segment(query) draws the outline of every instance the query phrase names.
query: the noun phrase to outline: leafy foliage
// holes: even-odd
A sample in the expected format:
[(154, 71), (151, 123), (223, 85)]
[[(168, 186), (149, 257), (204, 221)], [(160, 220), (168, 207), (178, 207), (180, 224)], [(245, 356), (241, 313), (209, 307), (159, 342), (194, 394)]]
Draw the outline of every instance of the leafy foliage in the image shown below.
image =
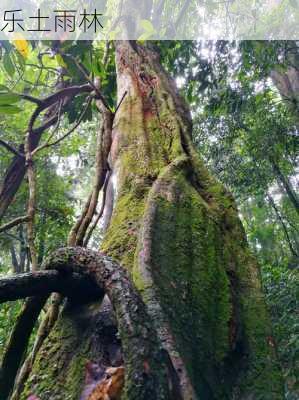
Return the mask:
[(298, 310), (299, 286), (299, 280), (298, 273), (294, 270), (289, 270), (279, 266), (275, 267), (268, 265), (264, 265), (262, 270), (267, 302), (271, 310), (274, 333), (277, 343), (277, 347), (280, 359), (284, 368), (284, 372), (287, 384), (286, 391), (286, 399), (291, 400), (297, 399), (298, 388), (299, 361), (298, 359), (299, 345), (299, 327), (297, 315)]

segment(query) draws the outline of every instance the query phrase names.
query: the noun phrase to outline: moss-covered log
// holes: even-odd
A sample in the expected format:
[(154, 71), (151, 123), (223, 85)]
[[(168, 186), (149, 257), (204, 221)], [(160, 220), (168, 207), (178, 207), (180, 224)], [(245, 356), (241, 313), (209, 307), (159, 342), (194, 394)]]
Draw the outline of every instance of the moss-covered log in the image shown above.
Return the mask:
[[(221, 400), (225, 399), (248, 400), (283, 400), (283, 384), (274, 349), (270, 323), (263, 297), (258, 267), (249, 250), (236, 206), (231, 196), (207, 171), (192, 145), (192, 124), (189, 109), (179, 95), (173, 82), (163, 70), (155, 51), (137, 44), (123, 41), (116, 43), (117, 80), (119, 101), (126, 95), (114, 119), (113, 140), (110, 157), (116, 194), (112, 219), (100, 249), (128, 270), (142, 296), (163, 348), (167, 353), (184, 400)], [(41, 399), (79, 399), (84, 364), (89, 357), (101, 357), (91, 340), (96, 331), (96, 322), (99, 306), (94, 304), (92, 314), (91, 306), (65, 310), (44, 347), (34, 367), (34, 380), (29, 381), (25, 393), (33, 387), (37, 388)], [(123, 397), (130, 400), (139, 398), (133, 376), (127, 376), (126, 386), (133, 389)], [(122, 340), (125, 363), (130, 363), (129, 342)], [(84, 332), (78, 328), (78, 322), (84, 316)], [(63, 382), (57, 390), (54, 382)]]

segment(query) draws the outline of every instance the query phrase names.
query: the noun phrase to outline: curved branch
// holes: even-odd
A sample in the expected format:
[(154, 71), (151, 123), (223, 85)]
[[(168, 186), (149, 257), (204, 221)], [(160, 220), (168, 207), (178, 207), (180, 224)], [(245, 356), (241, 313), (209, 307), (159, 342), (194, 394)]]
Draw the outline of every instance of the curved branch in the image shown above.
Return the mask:
[(103, 296), (103, 291), (99, 290), (89, 277), (84, 276), (77, 274), (63, 275), (57, 271), (52, 270), (29, 273), (19, 274), (0, 279), (0, 303), (8, 301), (14, 301), (23, 298), (34, 296), (46, 295), (48, 296), (53, 292), (58, 292), (64, 295), (72, 298), (76, 298), (76, 301), (83, 300), (88, 292), (88, 299), (92, 293), (92, 299)]
[[(165, 350), (162, 349), (152, 322), (147, 313), (145, 305), (136, 289), (132, 283), (126, 270), (101, 253), (83, 248), (77, 247), (73, 248), (64, 248), (57, 251), (50, 256), (43, 265), (46, 271), (22, 275), (18, 281), (17, 277), (0, 280), (0, 286), (2, 294), (2, 299), (22, 297), (50, 290), (60, 291), (64, 293), (73, 285), (71, 293), (78, 294), (78, 287), (84, 289), (84, 293), (88, 293), (87, 286), (95, 289), (94, 293), (100, 298), (105, 292), (108, 296), (115, 311), (119, 333), (121, 338), (126, 371), (124, 394), (128, 398), (137, 398), (141, 400), (174, 400), (169, 388), (169, 361), (165, 355)], [(77, 289), (73, 291), (75, 281)]]
[(85, 116), (91, 103), (92, 99), (93, 98), (89, 97), (85, 106), (82, 112), (77, 121), (72, 128), (67, 131), (64, 135), (53, 142), (46, 142), (45, 144), (38, 147), (32, 152), (32, 157), (39, 151), (46, 148), (57, 145), (58, 144), (69, 136), (78, 128)]
[(47, 269), (54, 269), (66, 275), (77, 273), (90, 275), (101, 290), (107, 294), (115, 311), (119, 334), (121, 339), (126, 370), (126, 375), (124, 393), (124, 398), (135, 398), (141, 400), (168, 400), (172, 398), (169, 390), (167, 376), (168, 371), (166, 358), (159, 342), (151, 320), (147, 313), (146, 308), (138, 292), (132, 283), (127, 271), (107, 257), (98, 252), (78, 247), (60, 249), (50, 256), (43, 266)]
[(41, 99), (41, 104), (37, 107), (33, 113), (29, 122), (28, 129), (29, 132), (32, 132), (34, 127), (35, 122), (39, 116), (43, 111), (64, 99), (75, 96), (81, 93), (89, 93), (93, 91), (93, 87), (89, 84), (84, 85), (67, 87), (62, 89), (42, 100)]

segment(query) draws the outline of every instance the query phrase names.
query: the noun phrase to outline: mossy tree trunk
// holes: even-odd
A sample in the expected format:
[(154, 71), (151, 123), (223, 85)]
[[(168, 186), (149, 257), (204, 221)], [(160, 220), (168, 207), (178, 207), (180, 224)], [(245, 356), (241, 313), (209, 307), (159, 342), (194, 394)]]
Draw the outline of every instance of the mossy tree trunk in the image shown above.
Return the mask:
[[(283, 400), (283, 388), (280, 370), (277, 363), (269, 319), (263, 297), (257, 264), (250, 253), (234, 201), (231, 196), (207, 171), (194, 149), (191, 141), (192, 125), (189, 109), (179, 95), (173, 82), (161, 67), (157, 54), (151, 49), (126, 41), (116, 43), (117, 84), (119, 101), (127, 93), (115, 117), (110, 163), (113, 170), (115, 189), (114, 208), (110, 224), (101, 247), (102, 252), (110, 256), (126, 268), (140, 293), (162, 346), (169, 355), (178, 389), (172, 399), (196, 400), (248, 399)], [(84, 367), (90, 360), (114, 364), (112, 346), (120, 346), (114, 323), (105, 317), (111, 310), (96, 303), (85, 305), (69, 305), (65, 307), (57, 323), (38, 356), (24, 391), (22, 400), (32, 392), (42, 400), (78, 400), (84, 387)], [(129, 400), (138, 399), (131, 391)]]

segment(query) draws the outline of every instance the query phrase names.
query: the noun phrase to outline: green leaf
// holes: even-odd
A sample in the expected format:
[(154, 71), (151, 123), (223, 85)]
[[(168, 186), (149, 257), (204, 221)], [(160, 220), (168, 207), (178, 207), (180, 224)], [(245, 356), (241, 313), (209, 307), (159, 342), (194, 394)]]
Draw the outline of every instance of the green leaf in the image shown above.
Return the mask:
[(9, 54), (9, 53), (6, 52), (3, 58), (3, 65), (5, 70), (11, 78), (13, 76), (15, 72), (15, 67), (13, 63)]
[(10, 115), (15, 114), (16, 114), (22, 111), (20, 107), (9, 105), (0, 105), (0, 114)]
[(0, 84), (0, 92), (5, 92), (6, 93), (10, 92), (10, 90), (7, 86)]
[(153, 32), (148, 32), (144, 33), (138, 37), (138, 41), (142, 42), (148, 40), (153, 36)]
[(21, 100), (21, 98), (19, 95), (12, 93), (6, 93), (0, 92), (0, 105), (8, 105), (13, 104)]
[(16, 61), (18, 64), (22, 72), (24, 71), (26, 66), (25, 59), (23, 55), (17, 51), (16, 53), (15, 51), (16, 58), (17, 60)]
[(142, 27), (145, 31), (146, 33), (150, 33), (148, 32), (154, 33), (155, 31), (155, 29), (151, 22), (148, 20), (144, 19), (140, 21), (141, 28)]

